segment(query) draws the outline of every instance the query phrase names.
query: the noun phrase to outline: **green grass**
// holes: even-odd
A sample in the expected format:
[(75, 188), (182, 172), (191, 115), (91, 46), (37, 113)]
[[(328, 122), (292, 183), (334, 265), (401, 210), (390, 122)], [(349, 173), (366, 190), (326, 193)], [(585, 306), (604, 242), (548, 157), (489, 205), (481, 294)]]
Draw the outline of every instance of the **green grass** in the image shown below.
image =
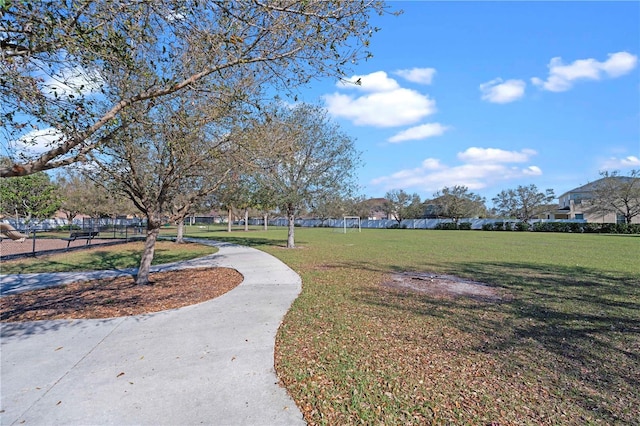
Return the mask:
[[(297, 250), (285, 250), (286, 231), (282, 229), (233, 233), (196, 231), (192, 235), (251, 245), (279, 257), (303, 277), (303, 291), (287, 315), (278, 334), (276, 357), (277, 372), (311, 424), (490, 424), (633, 424), (640, 418), (640, 269), (637, 259), (640, 252), (640, 236), (463, 231), (364, 230), (360, 233), (339, 234), (327, 229), (296, 229)], [(493, 285), (509, 297), (499, 303), (462, 298), (440, 298), (394, 290), (381, 285), (389, 273), (409, 270), (452, 274)]]
[[(95, 246), (90, 249), (42, 256), (35, 258), (24, 258), (2, 262), (0, 266), (0, 274), (56, 272), (135, 268), (139, 266), (144, 242), (132, 242), (111, 246)], [(153, 263), (155, 265), (191, 259), (214, 253), (219, 249), (213, 247), (195, 244), (176, 244), (164, 241), (157, 241)]]
[[(633, 235), (606, 235), (468, 231), (364, 230), (360, 233), (339, 234), (329, 229), (296, 228), (297, 249), (286, 250), (286, 229), (223, 232), (222, 228), (201, 229), (188, 227), (188, 236), (215, 239), (253, 246), (281, 259), (301, 275), (304, 289), (292, 306), (277, 334), (276, 371), (311, 424), (528, 424), (636, 424), (640, 414), (640, 304), (640, 237)], [(382, 285), (390, 273), (403, 271), (426, 271), (456, 275), (493, 285), (506, 296), (500, 303), (464, 298), (441, 298), (396, 290)], [(115, 267), (116, 262), (99, 256), (83, 261), (91, 269)], [(57, 261), (67, 269), (81, 261), (65, 259)]]

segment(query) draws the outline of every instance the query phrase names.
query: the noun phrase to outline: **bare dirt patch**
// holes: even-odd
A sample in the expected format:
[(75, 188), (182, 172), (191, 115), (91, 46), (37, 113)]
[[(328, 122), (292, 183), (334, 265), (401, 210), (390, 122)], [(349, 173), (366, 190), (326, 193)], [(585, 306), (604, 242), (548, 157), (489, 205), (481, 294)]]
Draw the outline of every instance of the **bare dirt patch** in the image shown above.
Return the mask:
[(503, 301), (506, 297), (499, 290), (484, 283), (468, 280), (451, 275), (445, 275), (426, 272), (404, 272), (394, 274), (390, 276), (383, 282), (383, 286), (401, 290), (427, 294), (434, 297), (443, 298), (466, 297), (484, 301), (494, 302)]
[(234, 288), (243, 281), (243, 276), (234, 269), (217, 267), (190, 269), (154, 273), (150, 274), (151, 284), (143, 286), (136, 285), (132, 276), (126, 276), (82, 282), (36, 290), (0, 297), (0, 322), (64, 319), (108, 318), (143, 314), (178, 308), (203, 302), (218, 297)]

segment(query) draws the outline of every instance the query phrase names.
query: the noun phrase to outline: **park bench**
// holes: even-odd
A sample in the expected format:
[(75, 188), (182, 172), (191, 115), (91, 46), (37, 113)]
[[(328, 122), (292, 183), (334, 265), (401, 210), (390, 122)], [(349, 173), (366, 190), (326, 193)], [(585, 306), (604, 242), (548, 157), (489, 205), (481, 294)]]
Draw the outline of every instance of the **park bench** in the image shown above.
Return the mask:
[(72, 231), (69, 237), (65, 238), (61, 238), (67, 242), (67, 249), (69, 248), (70, 242), (83, 239), (86, 240), (86, 245), (88, 245), (92, 239), (99, 235), (99, 231)]

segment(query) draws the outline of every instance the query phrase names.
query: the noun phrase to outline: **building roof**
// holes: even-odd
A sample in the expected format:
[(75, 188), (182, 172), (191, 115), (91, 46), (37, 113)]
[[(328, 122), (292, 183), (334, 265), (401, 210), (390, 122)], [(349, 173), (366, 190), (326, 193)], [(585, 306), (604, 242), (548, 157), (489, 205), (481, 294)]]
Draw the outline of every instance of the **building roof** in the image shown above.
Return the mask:
[(606, 179), (615, 179), (621, 182), (626, 182), (631, 180), (636, 179), (640, 180), (640, 178), (636, 178), (627, 176), (611, 176), (609, 177), (602, 178), (573, 189), (564, 193), (557, 198), (561, 198), (568, 194), (573, 193), (586, 193), (594, 191), (601, 182)]

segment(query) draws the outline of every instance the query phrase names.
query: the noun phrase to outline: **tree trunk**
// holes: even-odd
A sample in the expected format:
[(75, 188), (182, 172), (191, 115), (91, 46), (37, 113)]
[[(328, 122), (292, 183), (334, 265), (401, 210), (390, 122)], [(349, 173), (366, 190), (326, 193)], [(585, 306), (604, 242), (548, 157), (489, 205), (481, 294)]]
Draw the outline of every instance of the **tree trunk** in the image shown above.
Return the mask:
[(249, 231), (249, 227), (248, 220), (249, 214), (248, 216), (249, 211), (248, 207), (245, 207), (244, 212), (244, 231), (247, 232)]
[(263, 230), (266, 231), (268, 230), (268, 213), (264, 213), (263, 218), (264, 222), (263, 223)]
[(151, 264), (155, 253), (155, 245), (160, 229), (160, 222), (158, 222), (148, 219), (147, 226), (147, 233), (143, 252), (140, 264), (136, 278), (136, 285), (149, 285), (149, 277)]
[(289, 205), (287, 210), (288, 216), (288, 231), (287, 244), (287, 248), (295, 248), (294, 237), (295, 219), (294, 210), (292, 205)]
[(232, 211), (230, 207), (228, 210), (227, 233), (228, 232), (232, 232)]
[(175, 242), (179, 244), (183, 244), (185, 242), (184, 239), (184, 218), (177, 221), (177, 234)]

